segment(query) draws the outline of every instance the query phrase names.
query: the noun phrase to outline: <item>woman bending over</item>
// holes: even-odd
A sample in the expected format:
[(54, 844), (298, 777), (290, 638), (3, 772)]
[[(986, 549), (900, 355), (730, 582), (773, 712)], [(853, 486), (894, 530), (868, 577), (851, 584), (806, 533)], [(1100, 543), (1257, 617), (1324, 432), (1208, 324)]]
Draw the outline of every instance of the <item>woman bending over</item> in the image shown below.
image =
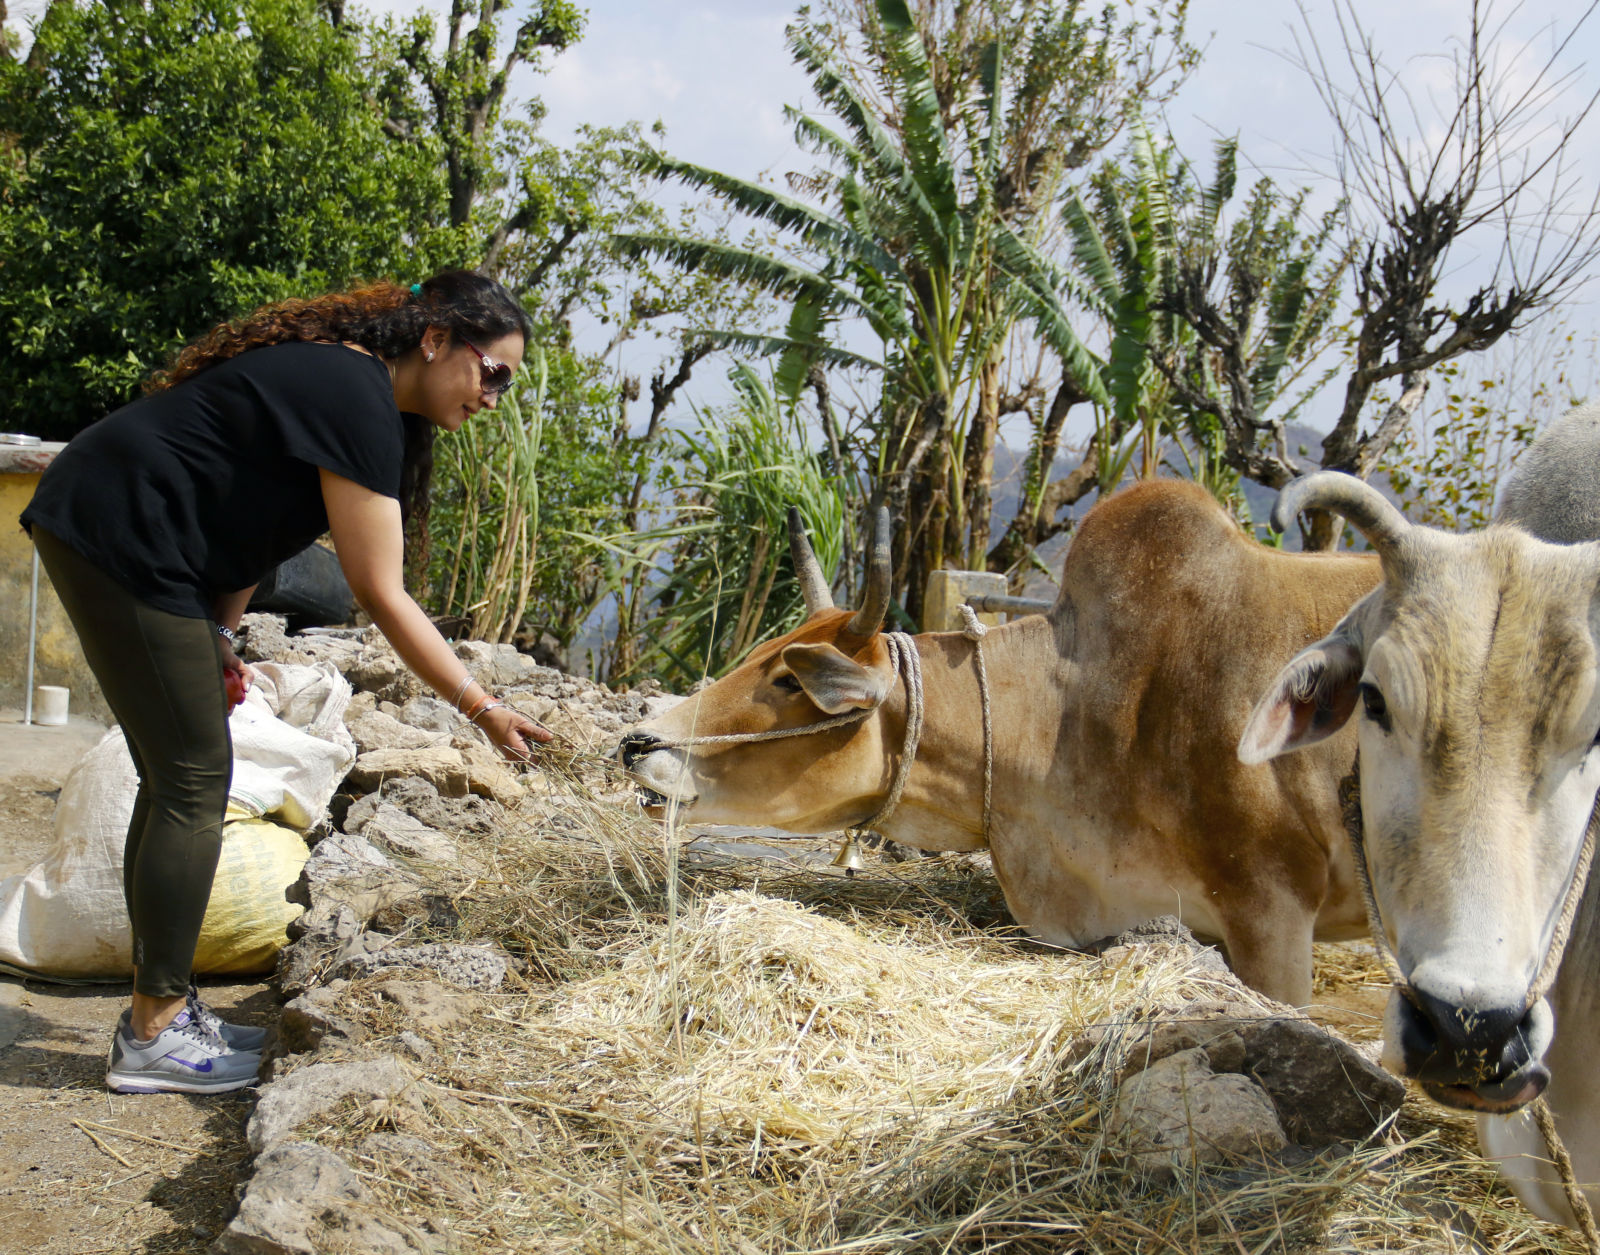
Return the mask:
[(409, 289), (385, 282), (315, 299), (283, 301), (216, 329), (178, 354), (170, 370), (154, 377), (147, 395), (83, 430), (48, 468), (22, 517), (125, 738), (140, 781), (125, 848), (124, 887), (131, 926), (134, 993), (113, 1040), (107, 1084), (119, 1092), (219, 1092), (255, 1081), (263, 1031), (225, 1023), (200, 1002), (191, 981), (191, 966), (216, 867), (232, 766), (225, 670), (244, 682), (250, 675), (230, 644), (257, 581), (327, 531), (355, 597), (412, 671), (481, 727), (508, 758), (522, 759), (549, 731), (487, 695), (403, 587), (403, 507), (436, 427), (452, 433), (481, 408), (495, 406), (520, 364), (531, 325), (525, 313), (503, 286), (478, 274), (449, 270)]

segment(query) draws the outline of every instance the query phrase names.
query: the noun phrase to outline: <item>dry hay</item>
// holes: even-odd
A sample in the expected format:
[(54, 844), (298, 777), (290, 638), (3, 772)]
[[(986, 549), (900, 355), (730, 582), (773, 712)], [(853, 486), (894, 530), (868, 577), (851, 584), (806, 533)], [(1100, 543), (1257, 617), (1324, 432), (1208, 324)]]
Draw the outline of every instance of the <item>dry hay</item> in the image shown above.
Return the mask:
[(1110, 1089), (1098, 1057), (1066, 1063), (1067, 1044), (1089, 1024), (1131, 1025), (1203, 999), (1240, 996), (1182, 946), (1142, 948), (1120, 966), (1035, 945), (994, 924), (993, 882), (960, 858), (875, 866), (853, 880), (767, 866), (680, 868), (676, 841), (573, 778), (527, 806), (515, 827), (471, 853), (491, 868), (465, 909), (468, 933), (494, 936), (526, 961), (526, 987), (500, 996), (469, 1032), (453, 1035), (430, 1065), (426, 1113), (364, 1110), (319, 1133), (357, 1163), (391, 1218), (449, 1233), (452, 1252), (952, 1252), (1579, 1251), (1573, 1236), (1530, 1219), (1471, 1151), (1471, 1125), (1418, 1100), (1385, 1136), (1346, 1155), (1300, 1151), (1158, 1183), (1120, 1166), (1103, 1141), (1100, 1113)]

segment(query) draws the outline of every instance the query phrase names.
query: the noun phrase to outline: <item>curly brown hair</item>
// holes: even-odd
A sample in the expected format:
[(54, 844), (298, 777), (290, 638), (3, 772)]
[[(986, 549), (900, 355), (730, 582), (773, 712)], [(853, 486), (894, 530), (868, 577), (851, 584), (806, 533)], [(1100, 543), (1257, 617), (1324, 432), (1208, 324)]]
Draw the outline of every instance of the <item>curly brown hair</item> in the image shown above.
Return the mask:
[(210, 366), (258, 347), (296, 341), (331, 341), (357, 344), (385, 358), (394, 358), (417, 347), (429, 326), (441, 326), (458, 338), (494, 339), (514, 332), (530, 338), (532, 322), (515, 298), (499, 282), (474, 272), (448, 269), (409, 289), (385, 280), (309, 299), (294, 298), (264, 306), (234, 321), (223, 323), (179, 351), (165, 370), (155, 372), (145, 384), (151, 394), (175, 386)]
[[(492, 340), (515, 332), (531, 339), (533, 323), (506, 287), (480, 273), (448, 269), (410, 288), (384, 280), (312, 298), (294, 298), (264, 306), (238, 319), (217, 326), (179, 351), (164, 370), (153, 373), (144, 385), (147, 393), (157, 393), (178, 385), (211, 366), (256, 348), (290, 342), (344, 342), (358, 345), (388, 360), (417, 348), (429, 327), (443, 327), (456, 339)], [(407, 532), (408, 565), (415, 576), (425, 569), (434, 426), (419, 415), (403, 414), (406, 440), (399, 500)]]

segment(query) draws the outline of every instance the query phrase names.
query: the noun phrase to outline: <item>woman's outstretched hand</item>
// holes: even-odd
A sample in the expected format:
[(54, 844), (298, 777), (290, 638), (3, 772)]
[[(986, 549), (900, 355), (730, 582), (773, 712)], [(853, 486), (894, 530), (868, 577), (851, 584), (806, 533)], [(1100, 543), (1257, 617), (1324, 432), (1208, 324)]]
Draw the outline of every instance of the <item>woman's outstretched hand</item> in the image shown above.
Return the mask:
[(549, 730), (510, 705), (500, 704), (481, 712), (474, 721), (491, 739), (505, 758), (515, 762), (531, 762), (533, 746), (549, 742), (554, 736)]

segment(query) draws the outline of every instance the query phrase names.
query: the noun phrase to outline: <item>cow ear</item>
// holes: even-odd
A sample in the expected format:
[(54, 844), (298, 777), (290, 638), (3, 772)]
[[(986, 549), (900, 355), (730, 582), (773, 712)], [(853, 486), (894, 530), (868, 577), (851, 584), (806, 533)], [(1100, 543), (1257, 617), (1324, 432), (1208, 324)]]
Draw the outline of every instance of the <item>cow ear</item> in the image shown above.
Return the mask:
[(1302, 651), (1280, 671), (1267, 695), (1253, 709), (1236, 752), (1241, 761), (1249, 765), (1261, 764), (1279, 755), (1311, 746), (1339, 731), (1355, 710), (1363, 664), (1359, 650), (1349, 637), (1336, 633)]
[(869, 709), (881, 704), (888, 691), (888, 678), (876, 670), (859, 664), (830, 644), (797, 644), (786, 646), (780, 656), (813, 703), (828, 714), (841, 714), (854, 709)]

